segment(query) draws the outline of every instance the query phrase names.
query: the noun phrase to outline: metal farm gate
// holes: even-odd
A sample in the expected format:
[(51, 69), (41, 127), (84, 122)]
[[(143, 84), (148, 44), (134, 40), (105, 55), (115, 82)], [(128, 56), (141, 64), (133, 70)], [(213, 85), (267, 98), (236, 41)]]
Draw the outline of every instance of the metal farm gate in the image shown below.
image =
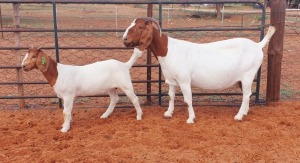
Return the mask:
[[(132, 53), (132, 49), (127, 49), (122, 43), (122, 34), (132, 21), (137, 17), (152, 17), (158, 19), (163, 31), (172, 37), (202, 43), (237, 37), (247, 37), (259, 42), (264, 36), (265, 24), (265, 6), (255, 0), (206, 0), (130, 1), (112, 0), (108, 1), (88, 0), (56, 0), (51, 1), (43, 0), (0, 0), (1, 31), (0, 44), (0, 105), (10, 108), (22, 108), (26, 107), (37, 108), (61, 105), (61, 101), (58, 101), (52, 89), (39, 71), (23, 72), (20, 66), (22, 59), (21, 54), (25, 54), (27, 49), (32, 46), (39, 47), (45, 50), (47, 54), (64, 64), (81, 65), (111, 58), (127, 62)], [(138, 59), (131, 72), (135, 93), (139, 96), (141, 103), (164, 105), (168, 102), (168, 87), (165, 82), (157, 61), (148, 51), (142, 59)], [(211, 91), (192, 88), (194, 104), (203, 105), (240, 105), (242, 92), (239, 88), (233, 88), (221, 91)], [(86, 107), (96, 107), (108, 105), (108, 96), (105, 94), (97, 96), (76, 98), (75, 106)], [(252, 103), (264, 104), (264, 100), (261, 97), (260, 89), (261, 81), (261, 69), (259, 69), (253, 86)], [(246, 4), (250, 7), (258, 7), (255, 13), (249, 12), (242, 13), (232, 12), (224, 13), (224, 7), (238, 4), (236, 5)], [(199, 10), (211, 4), (218, 4), (223, 12), (220, 21), (216, 22), (212, 20), (211, 10)], [(123, 93), (119, 91), (121, 97), (120, 102), (123, 107), (132, 106)], [(225, 18), (229, 15), (238, 16), (240, 19), (239, 23), (235, 23), (233, 18)], [(182, 100), (182, 94), (178, 89), (177, 98)]]

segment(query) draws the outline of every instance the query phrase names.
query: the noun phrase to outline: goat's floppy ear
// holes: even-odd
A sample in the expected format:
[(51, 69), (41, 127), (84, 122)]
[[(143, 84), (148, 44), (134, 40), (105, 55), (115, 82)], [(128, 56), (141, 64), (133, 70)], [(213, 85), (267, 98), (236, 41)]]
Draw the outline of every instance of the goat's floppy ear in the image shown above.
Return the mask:
[(40, 49), (38, 49), (38, 56), (36, 62), (36, 64), (37, 68), (43, 72), (44, 72), (48, 69), (49, 63), (49, 57)]
[(139, 41), (139, 50), (143, 51), (145, 49), (149, 46), (152, 40), (153, 34), (152, 36), (153, 28), (152, 23), (150, 22), (146, 22), (146, 27), (143, 31), (141, 37)]

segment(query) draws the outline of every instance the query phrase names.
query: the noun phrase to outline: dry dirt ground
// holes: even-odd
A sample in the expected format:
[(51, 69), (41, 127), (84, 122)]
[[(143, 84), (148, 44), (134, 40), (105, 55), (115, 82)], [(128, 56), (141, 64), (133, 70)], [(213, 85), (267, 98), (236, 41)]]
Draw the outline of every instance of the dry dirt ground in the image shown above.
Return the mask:
[[(270, 162), (300, 162), (300, 131), (299, 127), (300, 101), (283, 101), (271, 106), (252, 106), (249, 113), (242, 122), (237, 122), (232, 119), (238, 111), (238, 107), (195, 106), (196, 120), (195, 124), (190, 125), (186, 124), (187, 114), (187, 106), (176, 106), (173, 118), (169, 119), (162, 118), (166, 107), (148, 106), (143, 107), (144, 114), (142, 122), (135, 120), (136, 113), (134, 108), (118, 109), (107, 119), (99, 119), (100, 115), (104, 112), (104, 108), (81, 109), (77, 108), (73, 110), (73, 121), (71, 129), (67, 134), (59, 131), (63, 122), (62, 110), (58, 108), (54, 109), (45, 109), (41, 107), (37, 109), (10, 109), (0, 106), (0, 162), (106, 162), (183, 162)], [(300, 83), (294, 72), (297, 71), (298, 62), (295, 62), (299, 57), (297, 48), (288, 47), (283, 59), (283, 80), (297, 91)], [(59, 23), (60, 28), (67, 29), (76, 24), (75, 28), (83, 26), (91, 27), (98, 26), (106, 27), (105, 17), (94, 17), (97, 21), (91, 21), (91, 19), (75, 19), (68, 15), (64, 25), (61, 18)], [(81, 38), (60, 40), (60, 45), (65, 46), (84, 45), (84, 41), (96, 43), (98, 47), (103, 40), (87, 37)], [(38, 9), (33, 12), (21, 12), (27, 16), (32, 14), (35, 18), (38, 12), (39, 17), (49, 19), (50, 10), (41, 14)], [(141, 15), (140, 10), (123, 7), (119, 8), (120, 13), (126, 13), (132, 17), (132, 12), (137, 10), (136, 14)], [(39, 37), (35, 42), (37, 47), (42, 42), (42, 46), (52, 46), (53, 41), (42, 41), (46, 38)], [(105, 10), (91, 9), (87, 8), (85, 15), (89, 14), (93, 16), (96, 12), (101, 14)], [(64, 14), (76, 15), (77, 11), (69, 11), (65, 13), (61, 10), (64, 6), (59, 9), (60, 16)], [(26, 46), (34, 44), (25, 38), (21, 45)], [(117, 24), (122, 28), (128, 27), (129, 21)], [(294, 43), (293, 37), (288, 36), (284, 41)], [(28, 24), (41, 25), (45, 24), (33, 21)], [(266, 74), (266, 64), (263, 64), (263, 74)], [(8, 41), (10, 46), (14, 46), (14, 41)], [(107, 20), (114, 19), (108, 16)], [(49, 26), (53, 27), (51, 20)], [(116, 42), (111, 42), (112, 47)], [(293, 90), (289, 88), (286, 92)], [(22, 9), (26, 9), (24, 4)], [(77, 59), (73, 59), (79, 64)], [(94, 22), (99, 24), (90, 24)], [(187, 23), (178, 23), (184, 25)]]
[(300, 162), (300, 148), (300, 101), (283, 101), (271, 106), (252, 106), (249, 113), (242, 122), (233, 121), (233, 117), (237, 113), (238, 107), (195, 106), (196, 118), (195, 124), (190, 125), (186, 124), (187, 110), (185, 106), (176, 106), (173, 118), (169, 119), (162, 118), (166, 107), (151, 106), (143, 107), (144, 115), (141, 121), (134, 120), (136, 115), (134, 108), (118, 109), (107, 119), (99, 119), (100, 115), (104, 112), (104, 108), (78, 109), (73, 110), (73, 121), (71, 129), (68, 133), (61, 133), (59, 130), (63, 120), (61, 109), (28, 109), (22, 110), (0, 109), (0, 162), (185, 162)]

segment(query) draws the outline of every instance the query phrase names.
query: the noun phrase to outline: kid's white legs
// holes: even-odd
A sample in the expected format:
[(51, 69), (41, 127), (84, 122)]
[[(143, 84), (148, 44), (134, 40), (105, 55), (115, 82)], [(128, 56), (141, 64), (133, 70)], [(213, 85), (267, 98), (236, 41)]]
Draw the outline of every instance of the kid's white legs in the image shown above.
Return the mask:
[(61, 132), (67, 132), (70, 128), (70, 124), (72, 119), (71, 115), (73, 104), (73, 102), (74, 98), (72, 97), (68, 97), (63, 99), (64, 101), (64, 111), (63, 109), (64, 122), (62, 126)]

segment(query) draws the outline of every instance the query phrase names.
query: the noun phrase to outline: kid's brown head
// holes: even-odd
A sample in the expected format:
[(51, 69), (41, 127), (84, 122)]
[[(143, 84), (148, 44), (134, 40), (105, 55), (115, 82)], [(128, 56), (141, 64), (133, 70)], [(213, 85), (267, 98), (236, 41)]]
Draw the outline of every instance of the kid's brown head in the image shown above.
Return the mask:
[(29, 71), (35, 68), (41, 70), (43, 72), (44, 72), (48, 69), (49, 63), (49, 58), (41, 49), (37, 48), (30, 48), (24, 58), (21, 65), (24, 71)]

